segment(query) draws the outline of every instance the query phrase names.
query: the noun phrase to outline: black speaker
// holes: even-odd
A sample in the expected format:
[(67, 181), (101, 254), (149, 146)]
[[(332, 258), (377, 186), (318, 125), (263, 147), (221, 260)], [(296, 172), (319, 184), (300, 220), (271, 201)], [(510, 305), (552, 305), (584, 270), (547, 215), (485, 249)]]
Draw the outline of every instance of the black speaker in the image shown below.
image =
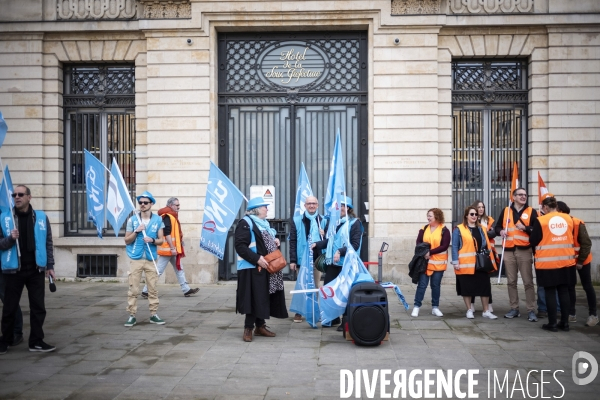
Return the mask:
[(351, 289), (346, 310), (346, 318), (349, 333), (356, 345), (369, 346), (375, 346), (379, 345), (389, 331), (389, 308), (386, 290), (379, 285), (373, 282), (367, 282), (354, 285)]

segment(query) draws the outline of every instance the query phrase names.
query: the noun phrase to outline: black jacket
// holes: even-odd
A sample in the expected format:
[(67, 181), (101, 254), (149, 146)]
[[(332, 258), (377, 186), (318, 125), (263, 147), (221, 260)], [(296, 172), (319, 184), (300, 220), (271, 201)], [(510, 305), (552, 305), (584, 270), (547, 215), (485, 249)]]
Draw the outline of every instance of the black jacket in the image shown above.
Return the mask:
[[(53, 243), (51, 227), (48, 217), (46, 215), (46, 227), (47, 231), (46, 244), (47, 261), (45, 269), (49, 270), (53, 270), (55, 265), (53, 250)], [(8, 250), (14, 245), (16, 241), (10, 237), (4, 237), (4, 233), (2, 229), (0, 229), (0, 250)], [(32, 208), (32, 213), (33, 223), (35, 226), (35, 221), (36, 215), (34, 210)], [(16, 273), (16, 270), (6, 271), (2, 270), (3, 273)], [(19, 258), (19, 270), (21, 266), (21, 261)]]
[(423, 242), (417, 245), (416, 244), (414, 255), (409, 265), (409, 273), (408, 275), (412, 278), (412, 282), (416, 284), (418, 282), (420, 274), (426, 271), (428, 263), (428, 260), (424, 257), (430, 250), (430, 243)]
[[(290, 223), (289, 246), (289, 253), (290, 263), (298, 263), (297, 246), (297, 240), (298, 242), (297, 234), (297, 230), (294, 218), (292, 218)], [(310, 233), (310, 220), (303, 215), (302, 219), (307, 237)], [(321, 221), (325, 218), (320, 215), (317, 217), (320, 228)], [(319, 254), (315, 251), (313, 255), (315, 260)], [(328, 222), (323, 229), (326, 233), (327, 230)], [(299, 256), (302, 257), (302, 255)]]
[(234, 237), (235, 249), (237, 253), (240, 257), (254, 265), (257, 265), (260, 256), (264, 256), (268, 254), (268, 252), (260, 231), (255, 223), (253, 223), (253, 230), (255, 237), (256, 247), (257, 253), (254, 252), (248, 247), (251, 242), (251, 236), (249, 224), (247, 223), (245, 219), (240, 219), (236, 228)]
[[(357, 219), (353, 224), (350, 229), (349, 235), (349, 239), (350, 243), (357, 252), (361, 244), (362, 234), (362, 225), (361, 221)], [(316, 242), (315, 250), (323, 250), (327, 248), (328, 240), (326, 239), (322, 241)], [(345, 257), (347, 251), (347, 247), (343, 247), (339, 249), (334, 249), (340, 251), (340, 257)], [(338, 224), (336, 228), (336, 232), (338, 231), (342, 224)]]

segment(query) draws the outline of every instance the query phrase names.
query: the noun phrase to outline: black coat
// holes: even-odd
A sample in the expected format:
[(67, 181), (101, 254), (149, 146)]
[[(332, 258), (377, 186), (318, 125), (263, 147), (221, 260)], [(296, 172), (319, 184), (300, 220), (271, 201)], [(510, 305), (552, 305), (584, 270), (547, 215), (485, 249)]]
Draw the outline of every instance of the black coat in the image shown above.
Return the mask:
[(236, 228), (234, 237), (235, 249), (237, 253), (240, 257), (254, 265), (257, 265), (260, 256), (264, 256), (268, 254), (268, 252), (260, 231), (254, 222), (252, 230), (253, 230), (255, 238), (257, 253), (253, 252), (249, 247), (251, 240), (250, 228), (245, 219), (240, 219)]
[(412, 278), (412, 282), (416, 284), (418, 282), (420, 274), (426, 271), (428, 263), (428, 260), (424, 257), (430, 250), (430, 243), (424, 242), (416, 245), (414, 254), (413, 258), (409, 264), (409, 273), (408, 275)]

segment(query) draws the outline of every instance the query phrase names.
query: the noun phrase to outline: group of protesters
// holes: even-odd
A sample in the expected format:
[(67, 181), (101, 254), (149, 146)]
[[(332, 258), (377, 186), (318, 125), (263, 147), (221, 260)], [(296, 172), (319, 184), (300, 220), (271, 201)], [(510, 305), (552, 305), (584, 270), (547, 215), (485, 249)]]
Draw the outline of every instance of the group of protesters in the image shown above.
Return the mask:
[[(570, 215), (570, 208), (548, 192), (541, 203), (540, 214), (527, 203), (528, 192), (523, 188), (517, 188), (512, 193), (514, 200), (500, 214), (494, 224), (494, 219), (486, 214), (483, 202), (477, 201), (465, 208), (462, 221), (454, 229), (452, 235), (444, 225), (444, 213), (438, 208), (432, 208), (427, 213), (427, 224), (419, 232), (416, 243), (428, 243), (430, 250), (425, 256), (428, 265), (419, 275), (412, 316), (418, 317), (427, 286), (431, 286), (432, 315), (443, 317), (440, 307), (441, 282), (448, 262), (448, 252), (451, 251), (451, 263), (455, 271), (457, 296), (463, 296), (468, 320), (475, 318), (475, 297), (481, 297), (484, 318), (498, 319), (493, 313), (490, 274), (504, 267), (506, 274), (510, 309), (503, 317), (509, 319), (520, 317), (517, 283), (519, 273), (524, 285), (528, 321), (535, 322), (540, 318), (548, 317), (548, 323), (542, 325), (543, 330), (555, 331), (569, 331), (569, 322), (576, 322), (576, 294), (577, 272), (587, 298), (589, 314), (585, 322), (586, 326), (594, 326), (598, 324), (596, 297), (591, 278), (591, 241), (583, 221)], [(481, 268), (477, 256), (484, 253), (489, 259), (492, 270)], [(497, 256), (494, 240), (497, 236), (503, 239), (502, 257)], [(537, 283), (537, 315), (533, 268)], [(561, 314), (560, 321), (556, 318), (559, 310)]]
[[(548, 317), (548, 323), (541, 326), (548, 331), (569, 330), (569, 322), (576, 322), (576, 293), (577, 271), (588, 301), (587, 327), (598, 324), (595, 293), (591, 278), (591, 241), (583, 221), (570, 215), (569, 207), (548, 193), (542, 201), (540, 213), (527, 204), (527, 191), (521, 187), (513, 191), (514, 201), (502, 211), (496, 220), (486, 214), (484, 202), (478, 201), (465, 208), (462, 220), (451, 233), (445, 225), (444, 214), (438, 207), (427, 210), (427, 223), (418, 233), (416, 244), (428, 243), (429, 251), (425, 254), (426, 268), (419, 272), (412, 316), (418, 318), (427, 286), (431, 286), (433, 316), (444, 317), (440, 307), (441, 282), (448, 263), (448, 251), (455, 271), (457, 295), (463, 297), (467, 319), (475, 318), (475, 297), (481, 297), (484, 318), (498, 319), (493, 313), (490, 273), (497, 270), (503, 265), (506, 271), (510, 309), (503, 317), (511, 319), (520, 316), (517, 280), (520, 273), (524, 285), (528, 320), (534, 322), (540, 317)], [(42, 326), (46, 315), (44, 300), (45, 276), (55, 278), (52, 239), (49, 221), (42, 211), (33, 210), (30, 204), (31, 192), (26, 186), (18, 185), (12, 196), (15, 201), (14, 216), (7, 210), (2, 211), (1, 219), (15, 218), (16, 228), (0, 233), (0, 251), (19, 250), (19, 268), (11, 273), (0, 274), (0, 296), (4, 304), (1, 323), (0, 354), (22, 342), (22, 315), (19, 302), (24, 286), (29, 290), (31, 329), (29, 340), (29, 351), (49, 352), (56, 348), (44, 342)], [(157, 280), (170, 262), (173, 267), (185, 297), (198, 293), (199, 288), (189, 288), (180, 260), (185, 255), (183, 237), (178, 217), (179, 200), (173, 196), (155, 215), (150, 208), (157, 202), (148, 191), (136, 197), (141, 209), (128, 220), (125, 238), (127, 254), (130, 260), (127, 328), (136, 325), (137, 299), (140, 294), (149, 301), (150, 322), (161, 325), (166, 322), (157, 315), (158, 301)], [(236, 298), (236, 311), (245, 315), (243, 340), (250, 343), (255, 336), (275, 337), (264, 321), (271, 317), (288, 319), (282, 272), (270, 274), (264, 257), (278, 248), (280, 244), (275, 231), (267, 220), (268, 203), (260, 196), (249, 200), (244, 218), (240, 220), (235, 231), (235, 248), (237, 255), (238, 284)], [(329, 221), (318, 213), (319, 202), (315, 196), (308, 196), (305, 201), (305, 211), (291, 220), (289, 263), (292, 270), (311, 267), (300, 262), (309, 244), (313, 254), (313, 264), (323, 261), (324, 285), (332, 282), (341, 273), (348, 244), (360, 253), (363, 230), (362, 224), (355, 214), (352, 199), (347, 196), (340, 206), (340, 218), (332, 236), (325, 238)], [(489, 258), (493, 271), (478, 268), (477, 255), (484, 252)], [(503, 239), (502, 258), (497, 256), (494, 240), (495, 236)], [(537, 281), (537, 316), (532, 263)], [(146, 286), (139, 290), (142, 273), (146, 276)], [(293, 322), (303, 322), (303, 316), (295, 313)], [(335, 318), (329, 326), (340, 325), (340, 318)], [(316, 286), (321, 274), (315, 273)], [(559, 322), (556, 316), (559, 310), (562, 314)]]

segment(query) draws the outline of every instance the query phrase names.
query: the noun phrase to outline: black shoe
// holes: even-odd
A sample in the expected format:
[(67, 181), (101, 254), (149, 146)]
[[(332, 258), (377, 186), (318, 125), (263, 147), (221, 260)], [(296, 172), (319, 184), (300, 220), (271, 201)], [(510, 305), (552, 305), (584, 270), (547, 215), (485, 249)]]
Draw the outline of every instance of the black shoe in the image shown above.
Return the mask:
[(200, 288), (193, 288), (195, 289), (191, 289), (185, 293), (184, 294), (185, 297), (189, 297), (197, 293), (198, 293), (199, 289)]
[(338, 332), (343, 332), (344, 330), (344, 328), (342, 324), (340, 324), (336, 330)]
[(7, 344), (3, 342), (0, 342), (0, 355), (2, 355), (6, 353), (8, 348)]
[(542, 329), (547, 330), (552, 332), (556, 332), (558, 331), (557, 326), (556, 324), (543, 324), (542, 327)]
[(336, 319), (332, 320), (331, 325), (334, 326), (332, 325), (337, 325), (341, 324), (341, 320), (338, 316), (338, 318), (334, 318)]
[(568, 323), (559, 322), (557, 325), (557, 328), (563, 331), (568, 332), (570, 330), (569, 325)]
[(9, 347), (14, 347), (21, 343), (23, 340), (23, 335), (21, 334), (16, 334), (18, 335), (14, 335), (14, 337), (13, 341), (10, 345)]
[(538, 315), (537, 313), (538, 318), (547, 318), (548, 315), (546, 311), (538, 311)]
[(50, 352), (54, 351), (57, 347), (48, 344), (40, 340), (36, 345), (32, 346), (29, 347), (29, 351), (34, 352)]
[(147, 299), (148, 297), (148, 293), (146, 292), (142, 292), (141, 295), (144, 299)]

